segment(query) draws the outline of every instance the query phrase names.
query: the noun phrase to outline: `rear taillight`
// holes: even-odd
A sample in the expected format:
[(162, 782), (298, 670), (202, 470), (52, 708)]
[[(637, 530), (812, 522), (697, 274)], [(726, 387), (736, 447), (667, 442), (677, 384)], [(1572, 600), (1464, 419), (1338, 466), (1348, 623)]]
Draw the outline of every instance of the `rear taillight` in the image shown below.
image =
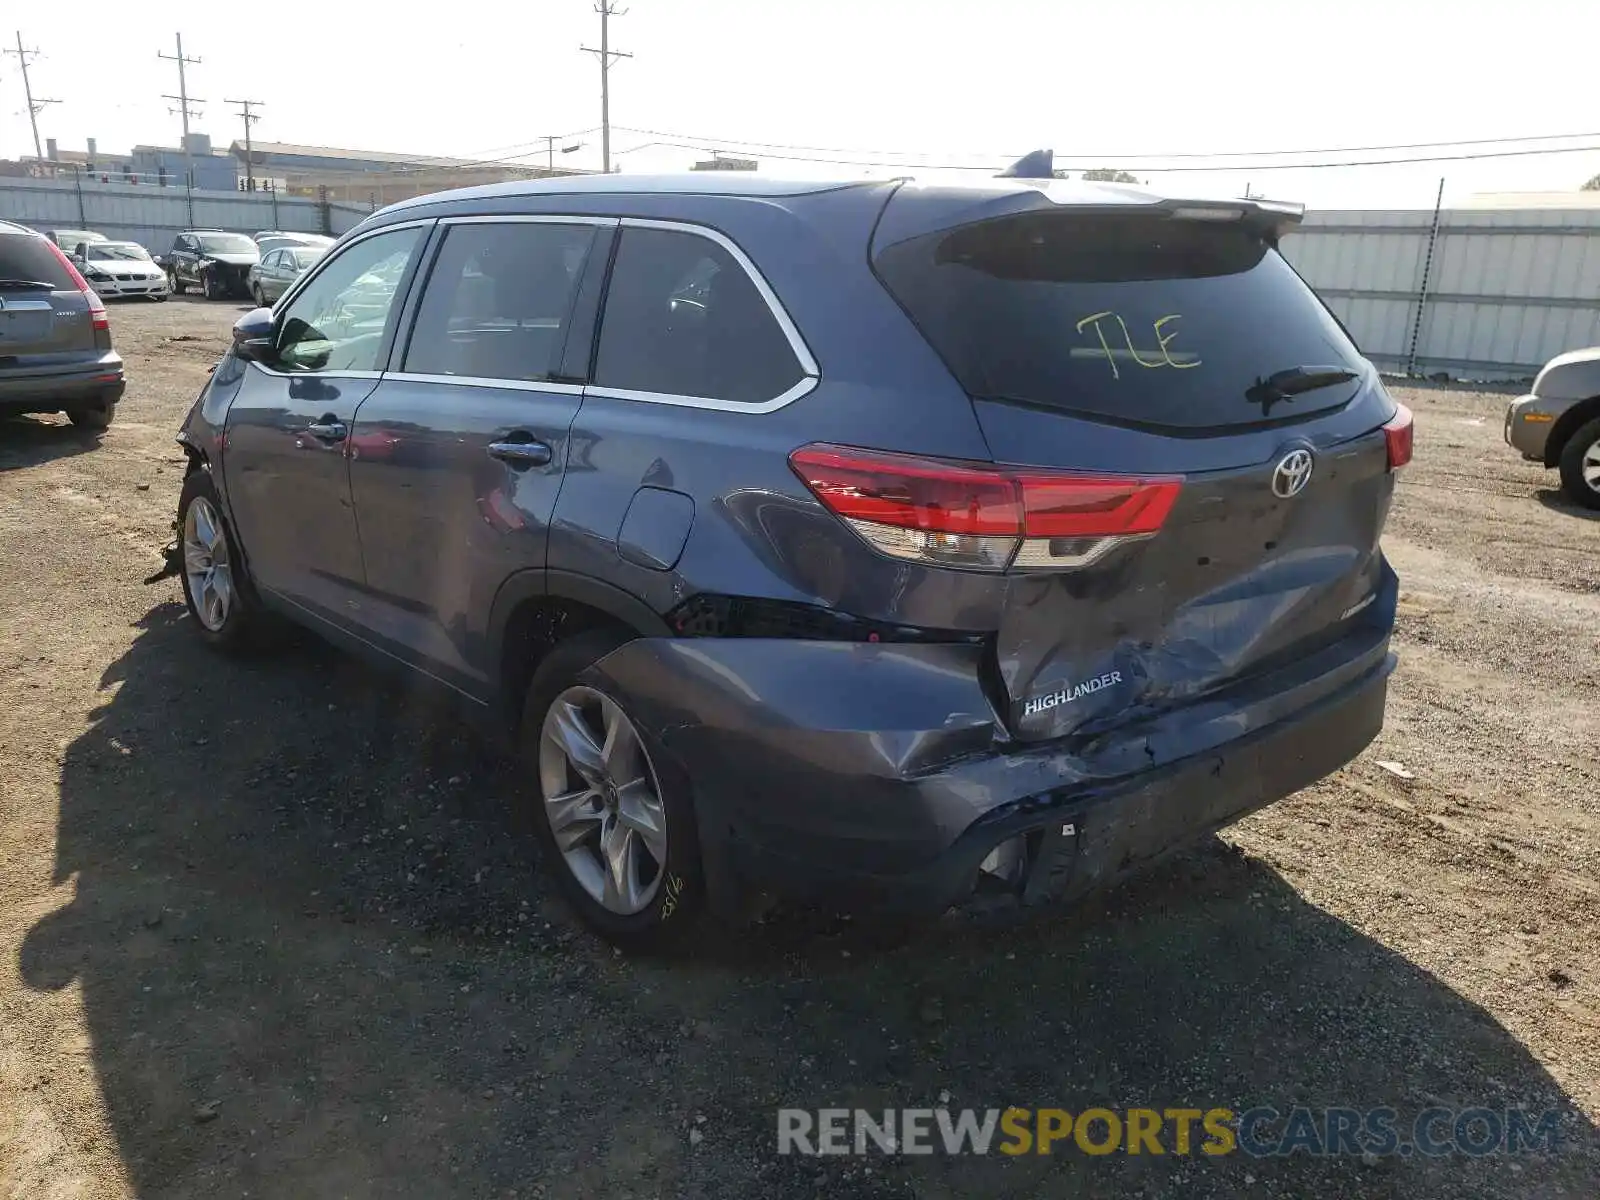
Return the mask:
[(77, 289), (88, 298), (92, 329), (98, 332), (109, 332), (109, 322), (107, 312), (103, 302), (71, 260), (56, 243), (47, 239), (46, 244), (70, 277)]
[(1386, 443), (1389, 469), (1394, 470), (1409, 464), (1413, 458), (1414, 435), (1414, 421), (1412, 411), (1404, 405), (1397, 405), (1396, 415), (1383, 426)]
[(1096, 561), (1124, 542), (1152, 535), (1160, 529), (1179, 493), (1181, 480), (1174, 478), (1135, 478), (1008, 468), (814, 444), (791, 453), (790, 465), (820, 501), (873, 547), (890, 556), (931, 565), (990, 571), (1072, 569)]

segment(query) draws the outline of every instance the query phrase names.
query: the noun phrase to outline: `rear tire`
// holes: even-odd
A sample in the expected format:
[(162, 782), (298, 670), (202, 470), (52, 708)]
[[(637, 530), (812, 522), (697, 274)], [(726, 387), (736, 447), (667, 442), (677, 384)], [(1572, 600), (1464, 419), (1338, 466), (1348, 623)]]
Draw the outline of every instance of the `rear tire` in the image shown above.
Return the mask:
[(261, 288), (258, 283), (252, 289), (252, 297), (257, 307), (267, 307), (267, 301)]
[(223, 506), (209, 471), (203, 468), (193, 471), (184, 482), (178, 508), (179, 548), (184, 560), (180, 574), (186, 606), (202, 639), (220, 650), (237, 651), (250, 646), (260, 622), (260, 609), (235, 537), (223, 513)]
[[(520, 748), (535, 777), (533, 822), (545, 864), (568, 902), (588, 927), (615, 946), (636, 951), (663, 951), (682, 944), (704, 909), (698, 834), (689, 785), (647, 729), (637, 722), (627, 698), (581, 678), (586, 669), (631, 638), (620, 632), (600, 629), (559, 643), (541, 662), (530, 685), (521, 723)], [(605, 847), (624, 863), (619, 871), (608, 874)], [(566, 747), (580, 747), (576, 758)]]
[(108, 397), (100, 397), (98, 401), (87, 405), (79, 405), (67, 410), (67, 415), (72, 424), (80, 428), (95, 430), (105, 430), (114, 420), (116, 403)]
[(1581, 426), (1567, 441), (1560, 456), (1559, 467), (1563, 490), (1573, 502), (1590, 509), (1600, 509), (1600, 417)]

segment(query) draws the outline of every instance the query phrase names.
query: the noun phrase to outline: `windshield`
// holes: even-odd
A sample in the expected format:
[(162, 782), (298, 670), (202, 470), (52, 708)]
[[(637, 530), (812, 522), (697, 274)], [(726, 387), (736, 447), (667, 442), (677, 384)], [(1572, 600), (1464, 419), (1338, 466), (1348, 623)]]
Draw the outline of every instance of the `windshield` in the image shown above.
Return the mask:
[(256, 253), (257, 247), (247, 236), (235, 234), (202, 234), (199, 239), (202, 250), (207, 253), (251, 254)]
[(1346, 403), (1360, 383), (1348, 381), (1285, 398), (1261, 382), (1293, 368), (1342, 368), (1364, 378), (1365, 362), (1333, 317), (1273, 247), (1251, 229), (1144, 215), (1075, 214), (1050, 212), (976, 223), (887, 246), (876, 257), (878, 273), (971, 395), (1079, 413), (1120, 423), (1194, 429), (1293, 418)]
[(98, 260), (148, 261), (150, 257), (143, 247), (133, 243), (113, 242), (91, 244), (87, 246), (87, 258), (92, 261)]

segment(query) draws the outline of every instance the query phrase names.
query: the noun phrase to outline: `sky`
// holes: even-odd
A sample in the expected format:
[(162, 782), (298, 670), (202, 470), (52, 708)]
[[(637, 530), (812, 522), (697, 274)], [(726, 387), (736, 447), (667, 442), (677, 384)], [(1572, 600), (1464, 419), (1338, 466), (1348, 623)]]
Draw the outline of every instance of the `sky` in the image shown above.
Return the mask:
[[(674, 171), (750, 140), (778, 145), (748, 148), (766, 174), (813, 177), (893, 176), (929, 164), (995, 168), (1033, 148), (1052, 147), (1060, 167), (1123, 166), (1164, 192), (1202, 196), (1264, 195), (1302, 201), (1315, 208), (1431, 208), (1442, 177), (1446, 204), (1481, 191), (1569, 191), (1600, 172), (1600, 113), (1594, 75), (1600, 4), (1578, 0), (1348, 0), (1344, 3), (1144, 0), (1136, 5), (1070, 0), (613, 0), (612, 47), (633, 53), (612, 69), (613, 162), (625, 171)], [(73, 5), (10, 5), (26, 45), (42, 51), (30, 67), (35, 95), (61, 99), (39, 114), (40, 135), (79, 150), (91, 135), (105, 151), (178, 142), (179, 120), (161, 94), (177, 92), (173, 35), (183, 32), (191, 95), (204, 99), (195, 127), (223, 147), (243, 133), (230, 98), (262, 100), (256, 139), (458, 157), (542, 156), (545, 134), (582, 145), (557, 161), (596, 170), (600, 164), (598, 63), (579, 47), (599, 45), (594, 0), (453, 1), (445, 6), (376, 6), (332, 0), (275, 24), (268, 8), (201, 0), (78, 0)], [(1413, 165), (1266, 170), (1305, 159), (1228, 160), (1229, 171), (1151, 170), (1194, 162), (1156, 157), (1554, 136), (1590, 135), (1530, 146), (1583, 151)], [(15, 55), (0, 60), (0, 158), (33, 152)], [(1318, 161), (1531, 148), (1503, 144), (1387, 153), (1315, 154)]]

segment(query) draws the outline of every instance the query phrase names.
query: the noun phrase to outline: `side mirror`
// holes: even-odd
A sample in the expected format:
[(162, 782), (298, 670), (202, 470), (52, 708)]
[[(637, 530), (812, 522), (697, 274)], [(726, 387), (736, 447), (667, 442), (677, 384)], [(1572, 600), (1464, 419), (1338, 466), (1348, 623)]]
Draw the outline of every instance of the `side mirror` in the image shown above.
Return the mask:
[(234, 324), (232, 332), (234, 354), (241, 359), (269, 364), (275, 359), (275, 327), (273, 313), (270, 308), (262, 307), (253, 310), (242, 317)]

